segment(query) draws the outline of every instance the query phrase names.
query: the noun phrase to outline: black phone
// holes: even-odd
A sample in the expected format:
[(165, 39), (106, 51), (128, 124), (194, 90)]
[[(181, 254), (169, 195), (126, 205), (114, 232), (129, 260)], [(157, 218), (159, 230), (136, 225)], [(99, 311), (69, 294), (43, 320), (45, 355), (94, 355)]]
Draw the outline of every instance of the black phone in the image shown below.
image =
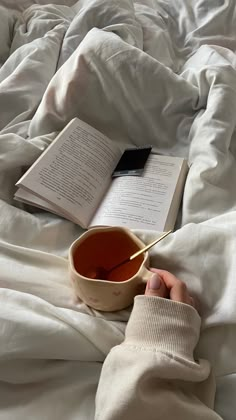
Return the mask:
[(120, 176), (131, 175), (140, 176), (142, 173), (150, 153), (152, 149), (152, 146), (144, 146), (146, 147), (130, 148), (125, 150), (118, 163), (112, 175), (114, 177)]

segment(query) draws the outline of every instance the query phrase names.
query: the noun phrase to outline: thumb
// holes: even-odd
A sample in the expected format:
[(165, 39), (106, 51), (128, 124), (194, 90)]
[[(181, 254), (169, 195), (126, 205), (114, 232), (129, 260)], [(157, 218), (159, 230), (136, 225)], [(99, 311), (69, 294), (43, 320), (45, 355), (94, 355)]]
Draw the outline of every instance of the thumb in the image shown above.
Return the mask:
[(165, 298), (168, 296), (168, 291), (164, 283), (161, 278), (157, 273), (153, 273), (147, 284), (145, 292), (145, 295), (150, 296), (155, 296)]

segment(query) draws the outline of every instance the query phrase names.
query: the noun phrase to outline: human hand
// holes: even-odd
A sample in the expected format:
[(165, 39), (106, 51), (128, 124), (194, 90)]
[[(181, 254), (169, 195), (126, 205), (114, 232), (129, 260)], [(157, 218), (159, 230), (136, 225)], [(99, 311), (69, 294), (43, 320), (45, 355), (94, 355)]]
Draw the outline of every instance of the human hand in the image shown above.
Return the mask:
[(194, 301), (188, 291), (186, 284), (177, 278), (172, 274), (167, 271), (152, 268), (149, 270), (153, 272), (153, 276), (149, 280), (146, 287), (145, 295), (150, 296), (155, 296), (172, 300), (172, 301), (181, 302), (195, 307)]

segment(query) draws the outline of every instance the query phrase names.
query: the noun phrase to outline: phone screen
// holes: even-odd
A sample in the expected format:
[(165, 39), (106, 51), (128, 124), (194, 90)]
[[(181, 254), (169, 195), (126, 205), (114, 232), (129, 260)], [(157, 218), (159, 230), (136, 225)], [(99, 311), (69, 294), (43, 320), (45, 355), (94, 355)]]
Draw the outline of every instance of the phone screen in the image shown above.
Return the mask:
[(130, 175), (141, 175), (144, 169), (147, 160), (152, 148), (150, 145), (146, 147), (125, 150), (118, 163), (113, 173), (113, 177), (117, 176)]

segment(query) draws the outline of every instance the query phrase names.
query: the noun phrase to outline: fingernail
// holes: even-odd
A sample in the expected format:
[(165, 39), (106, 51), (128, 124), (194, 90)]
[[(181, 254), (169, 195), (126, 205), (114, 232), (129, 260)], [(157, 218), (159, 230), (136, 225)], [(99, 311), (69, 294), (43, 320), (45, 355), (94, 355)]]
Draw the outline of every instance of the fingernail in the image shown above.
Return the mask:
[(161, 285), (161, 281), (159, 275), (156, 273), (154, 273), (150, 279), (148, 284), (148, 288), (150, 289), (155, 290), (159, 289)]

